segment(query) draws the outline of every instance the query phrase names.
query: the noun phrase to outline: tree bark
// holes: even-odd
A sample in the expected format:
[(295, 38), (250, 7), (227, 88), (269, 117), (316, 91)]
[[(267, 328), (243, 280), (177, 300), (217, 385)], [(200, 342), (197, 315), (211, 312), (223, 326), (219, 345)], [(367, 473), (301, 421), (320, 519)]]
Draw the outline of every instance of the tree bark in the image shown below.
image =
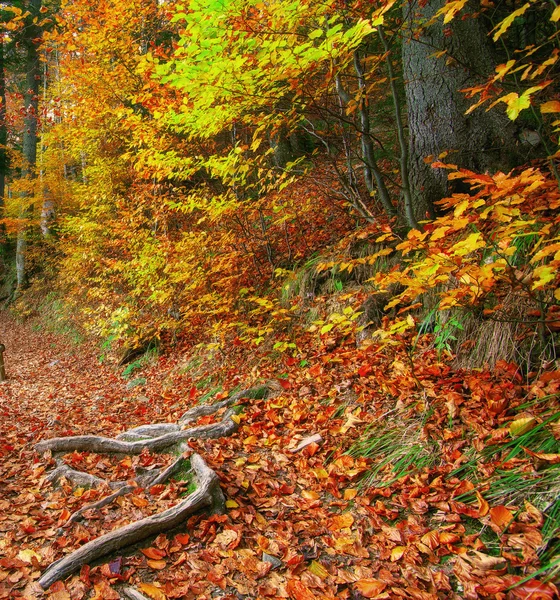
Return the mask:
[[(516, 127), (499, 108), (486, 112), (483, 108), (465, 116), (470, 103), (460, 91), (482, 80), (494, 71), (496, 64), (492, 45), (482, 18), (470, 16), (480, 8), (478, 2), (473, 0), (446, 26), (442, 16), (430, 22), (441, 7), (445, 5), (445, 0), (429, 0), (424, 3), (417, 0), (408, 0), (403, 3), (405, 31), (402, 49), (403, 72), (408, 110), (409, 144), (409, 169), (415, 216), (419, 220), (435, 217), (434, 203), (457, 190), (450, 187), (445, 169), (432, 169), (430, 162), (437, 160), (441, 153), (448, 151), (447, 162), (479, 172), (511, 169), (519, 160), (518, 145), (515, 135)], [(445, 55), (436, 58), (435, 54), (443, 51)]]

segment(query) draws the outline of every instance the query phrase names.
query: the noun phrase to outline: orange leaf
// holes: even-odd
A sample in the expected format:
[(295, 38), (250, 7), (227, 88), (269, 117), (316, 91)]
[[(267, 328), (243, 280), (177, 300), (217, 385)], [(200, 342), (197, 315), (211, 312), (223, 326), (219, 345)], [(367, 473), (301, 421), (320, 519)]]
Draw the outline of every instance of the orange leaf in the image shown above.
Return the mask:
[(132, 496), (131, 500), (134, 505), (140, 508), (142, 508), (148, 505), (149, 503), (147, 499), (137, 496)]
[(165, 568), (166, 566), (166, 561), (164, 560), (148, 560), (147, 563), (150, 567), (151, 568), (157, 570), (161, 570)]
[(475, 491), (478, 500), (479, 506), (479, 516), (485, 516), (489, 511), (489, 505), (488, 503), (482, 496), (478, 491)]
[(560, 102), (558, 101), (549, 101), (542, 104), (541, 103), (540, 109), (541, 113), (553, 113), (560, 112)]
[(369, 598), (374, 598), (382, 592), (385, 588), (387, 584), (379, 580), (373, 579), (363, 579), (358, 581), (354, 584), (356, 588), (364, 597)]
[(432, 530), (422, 536), (421, 541), (424, 544), (432, 550), (438, 547), (440, 544), (439, 534), (437, 530)]
[(354, 519), (351, 513), (347, 512), (340, 515), (336, 515), (336, 516), (332, 518), (331, 524), (329, 528), (332, 532), (338, 530), (351, 527), (354, 522)]
[(141, 551), (144, 555), (150, 559), (157, 560), (164, 558), (166, 555), (165, 551), (156, 548), (150, 547), (151, 548), (141, 549)]
[(502, 528), (506, 527), (513, 519), (514, 517), (510, 510), (504, 506), (500, 505), (490, 509), (490, 517), (493, 523), (499, 527)]
[(291, 598), (295, 600), (316, 600), (315, 594), (310, 591), (306, 586), (299, 581), (295, 580), (289, 580), (286, 586), (286, 589)]
[(176, 541), (180, 544), (185, 545), (189, 543), (190, 539), (190, 538), (189, 534), (184, 533), (186, 534), (177, 534), (175, 537)]
[(167, 596), (162, 592), (162, 590), (154, 585), (147, 583), (139, 583), (138, 588), (148, 596), (154, 600), (167, 600)]

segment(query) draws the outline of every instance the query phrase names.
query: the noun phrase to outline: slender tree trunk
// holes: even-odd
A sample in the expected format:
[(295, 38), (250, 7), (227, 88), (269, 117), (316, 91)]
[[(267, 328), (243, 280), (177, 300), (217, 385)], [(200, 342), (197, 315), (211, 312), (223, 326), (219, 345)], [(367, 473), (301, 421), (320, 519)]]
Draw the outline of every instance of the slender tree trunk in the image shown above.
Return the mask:
[(405, 217), (408, 227), (415, 229), (419, 227), (414, 211), (410, 183), (408, 167), (408, 148), (405, 134), (400, 101), (398, 95), (393, 68), (391, 60), (391, 53), (382, 26), (377, 30), (386, 54), (386, 59), (387, 69), (393, 102), (400, 153), (399, 158)]
[[(23, 154), (25, 162), (25, 167), (22, 171), (22, 177), (31, 181), (35, 176), (35, 168), (37, 159), (39, 89), (41, 74), (38, 46), (40, 41), (41, 29), (31, 21), (25, 28), (26, 35), (25, 39), (26, 57), (26, 80), (24, 96), (24, 107), (25, 111), (23, 139)], [(18, 232), (16, 248), (16, 264), (17, 286), (18, 290), (26, 286), (27, 280), (26, 258), (27, 240), (27, 228), (24, 224)], [(27, 190), (22, 193), (21, 215), (24, 219), (29, 217), (33, 211), (33, 206), (30, 199), (32, 192)], [(30, 0), (28, 7), (31, 20), (40, 14), (41, 0)]]
[(358, 83), (361, 94), (359, 107), (360, 129), (362, 153), (362, 157), (364, 164), (364, 175), (367, 188), (370, 194), (377, 190), (381, 204), (388, 215), (393, 216), (396, 212), (394, 208), (382, 174), (377, 164), (373, 142), (371, 136), (371, 125), (369, 113), (369, 105), (366, 92), (366, 85), (362, 65), (361, 67), (358, 51), (354, 52), (354, 66), (358, 79)]
[[(442, 16), (430, 22), (444, 4), (445, 0), (410, 0), (403, 2), (405, 30), (402, 51), (403, 69), (408, 110), (409, 142), (409, 170), (415, 217), (419, 220), (435, 217), (434, 203), (453, 192), (444, 169), (433, 169), (430, 164), (446, 151), (450, 154), (444, 159), (451, 163), (480, 172), (488, 170), (508, 170), (516, 164), (518, 145), (515, 135), (515, 127), (502, 110), (496, 109), (486, 112), (483, 108), (465, 116), (470, 103), (460, 91), (484, 79), (495, 70), (496, 62), (492, 46), (482, 18), (471, 16), (481, 8), (477, 0), (471, 0), (463, 11), (444, 27)], [(439, 52), (446, 52), (441, 57), (434, 56)]]
[[(6, 177), (8, 168), (7, 141), (6, 106), (5, 64), (4, 43), (3, 37), (0, 35), (0, 219), (4, 218), (5, 199)], [(0, 223), (0, 235), (5, 230), (4, 226)]]

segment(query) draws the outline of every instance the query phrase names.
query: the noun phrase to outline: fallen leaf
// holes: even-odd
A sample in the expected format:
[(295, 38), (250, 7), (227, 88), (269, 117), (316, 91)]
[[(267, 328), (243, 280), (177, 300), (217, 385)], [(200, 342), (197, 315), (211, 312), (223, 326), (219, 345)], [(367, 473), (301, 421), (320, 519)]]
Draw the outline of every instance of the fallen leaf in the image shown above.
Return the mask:
[(386, 587), (388, 585), (384, 582), (376, 579), (361, 579), (354, 584), (354, 586), (364, 597), (369, 598), (374, 598), (380, 594)]
[(141, 583), (137, 585), (141, 592), (143, 592), (149, 597), (153, 600), (167, 600), (167, 596), (163, 592), (161, 589), (154, 585), (147, 583)]

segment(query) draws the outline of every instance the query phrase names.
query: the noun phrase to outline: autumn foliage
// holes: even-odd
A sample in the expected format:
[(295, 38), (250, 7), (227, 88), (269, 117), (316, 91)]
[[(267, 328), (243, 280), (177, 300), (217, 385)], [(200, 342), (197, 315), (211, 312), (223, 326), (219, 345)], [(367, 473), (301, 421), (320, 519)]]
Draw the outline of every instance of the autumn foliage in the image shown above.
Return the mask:
[[(0, 322), (0, 340), (7, 345), (9, 383), (1, 389), (0, 504), (0, 598), (118, 598), (118, 585), (130, 584), (150, 598), (393, 598), (546, 599), (558, 596), (560, 509), (559, 377), (560, 281), (558, 25), (560, 10), (554, 3), (453, 0), (318, 3), (311, 0), (63, 1), (56, 3), (18, 2), (2, 8), (1, 78), (6, 90), (0, 109), (0, 172), (7, 186), (1, 203), (2, 295), (13, 315)], [(53, 457), (31, 450), (37, 439), (92, 434), (114, 436), (133, 425), (174, 421), (193, 404), (224, 399), (235, 390), (266, 381), (275, 394), (243, 403), (235, 417), (238, 433), (219, 441), (191, 440), (190, 445), (219, 474), (228, 514), (190, 517), (186, 530), (150, 540), (139, 552), (87, 567), (44, 593), (36, 584), (47, 565), (107, 531), (175, 504), (188, 491), (182, 482), (137, 489), (98, 511), (86, 510), (108, 490), (50, 484)], [(441, 103), (469, 102), (456, 131), (465, 133), (483, 115), (496, 115), (497, 126), (479, 145), (481, 158), (463, 155), (458, 132), (442, 132), (432, 153), (412, 155), (421, 127), (414, 113), (402, 58), (408, 53), (415, 61), (430, 60), (469, 83), (441, 93)], [(64, 455), (65, 464), (112, 481), (133, 479), (134, 470), (164, 468), (173, 457), (153, 454), (116, 458), (83, 451)], [(493, 51), (479, 61), (489, 68), (479, 73), (453, 53), (461, 44), (459, 23), (483, 31)], [(413, 51), (440, 37), (445, 41), (424, 59)], [(444, 188), (435, 202), (426, 197), (432, 175)], [(14, 318), (47, 332), (50, 348)], [(85, 507), (86, 520), (70, 524), (69, 516)], [(69, 336), (84, 343), (74, 361)], [(30, 102), (29, 80), (42, 83)], [(201, 425), (216, 423), (220, 416), (204, 416)]]

